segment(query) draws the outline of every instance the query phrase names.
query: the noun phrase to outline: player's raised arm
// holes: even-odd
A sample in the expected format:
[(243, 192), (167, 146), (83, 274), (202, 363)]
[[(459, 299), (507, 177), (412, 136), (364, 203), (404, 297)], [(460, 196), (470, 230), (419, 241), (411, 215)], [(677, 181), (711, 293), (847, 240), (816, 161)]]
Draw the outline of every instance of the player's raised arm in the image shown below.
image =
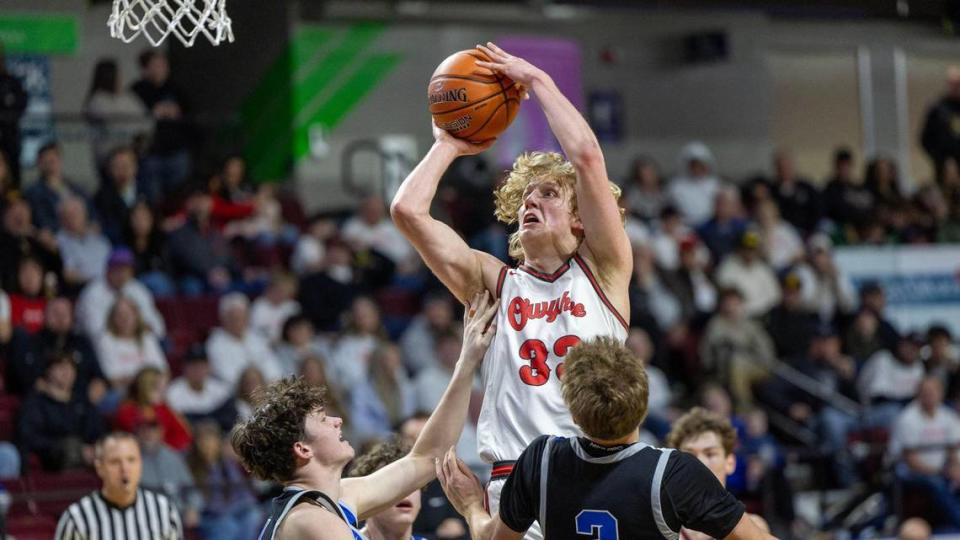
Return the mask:
[(503, 264), (492, 255), (471, 249), (453, 229), (430, 215), (430, 208), (442, 175), (457, 157), (479, 153), (489, 147), (493, 141), (475, 144), (454, 138), (434, 125), (433, 130), (436, 141), (427, 154), (403, 182), (391, 205), (391, 215), (396, 225), (408, 240), (412, 243), (431, 270), (461, 302), (465, 302), (483, 288), (494, 291), (499, 270)]
[(507, 76), (523, 86), (537, 98), (553, 132), (577, 173), (576, 189), (578, 213), (584, 229), (584, 240), (598, 266), (597, 271), (609, 285), (625, 287), (629, 281), (632, 265), (631, 247), (623, 226), (617, 202), (611, 191), (603, 155), (595, 135), (584, 118), (561, 92), (546, 73), (522, 59), (509, 54), (492, 43), (478, 47), (491, 58), (491, 62), (477, 62), (478, 66), (487, 68)]
[(495, 325), (490, 324), (499, 305), (488, 291), (482, 291), (467, 305), (465, 317), (463, 347), (450, 383), (440, 401), (408, 455), (368, 476), (346, 479), (341, 482), (341, 498), (349, 505), (356, 509), (361, 520), (394, 504), (399, 500), (428, 483), (435, 476), (435, 460), (441, 458), (459, 439), (466, 419), (474, 375), (496, 331)]

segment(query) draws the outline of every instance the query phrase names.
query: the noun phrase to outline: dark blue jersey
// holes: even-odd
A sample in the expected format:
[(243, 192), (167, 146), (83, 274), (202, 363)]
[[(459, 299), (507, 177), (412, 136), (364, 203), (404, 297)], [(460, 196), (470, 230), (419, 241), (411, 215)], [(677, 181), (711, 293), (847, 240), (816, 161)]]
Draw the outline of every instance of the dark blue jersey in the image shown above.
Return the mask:
[(350, 527), (354, 540), (364, 540), (359, 533), (357, 516), (344, 502), (334, 503), (330, 497), (320, 491), (295, 488), (284, 488), (283, 493), (272, 501), (270, 515), (262, 530), (258, 540), (274, 540), (278, 529), (283, 520), (296, 505), (302, 503), (309, 503), (318, 505), (335, 514), (339, 517)]
[(600, 446), (584, 438), (566, 438), (542, 436), (533, 441), (521, 455), (502, 490), (499, 513), (501, 520), (514, 531), (525, 532), (536, 520), (549, 540), (617, 540), (678, 539), (681, 526), (703, 532), (717, 538), (724, 538), (734, 529), (744, 513), (744, 506), (727, 492), (711, 472), (692, 455), (667, 449), (659, 449), (640, 443), (608, 448)]

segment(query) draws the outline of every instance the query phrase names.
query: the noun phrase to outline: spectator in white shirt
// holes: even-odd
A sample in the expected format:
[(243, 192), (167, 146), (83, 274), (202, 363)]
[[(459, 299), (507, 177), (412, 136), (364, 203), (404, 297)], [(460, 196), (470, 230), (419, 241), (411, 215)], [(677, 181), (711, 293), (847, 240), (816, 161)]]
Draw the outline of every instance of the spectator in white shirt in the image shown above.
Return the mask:
[(680, 266), (679, 244), (694, 233), (692, 229), (683, 223), (681, 215), (675, 206), (669, 205), (662, 209), (660, 216), (650, 240), (650, 248), (653, 252), (658, 268), (669, 271), (675, 270)]
[(755, 216), (767, 260), (776, 271), (784, 270), (803, 259), (805, 252), (802, 239), (793, 225), (781, 219), (780, 212), (775, 202), (769, 199), (760, 202), (755, 209)]
[(99, 336), (97, 343), (97, 354), (103, 373), (114, 389), (124, 394), (129, 383), (140, 370), (148, 366), (154, 366), (163, 371), (168, 371), (167, 362), (157, 338), (143, 322), (136, 304), (132, 301), (122, 296), (115, 301), (108, 315), (105, 332)]
[(343, 388), (350, 390), (358, 386), (366, 380), (370, 354), (388, 337), (381, 321), (379, 309), (370, 297), (358, 297), (354, 301), (348, 314), (344, 333), (334, 346), (330, 361), (330, 375), (336, 384)]
[(251, 328), (266, 338), (271, 343), (277, 342), (280, 338), (281, 330), (284, 323), (289, 317), (300, 312), (300, 305), (295, 299), (297, 292), (297, 282), (293, 277), (287, 274), (277, 274), (272, 279), (263, 295), (257, 298), (253, 303), (250, 318)]
[(436, 346), (436, 336), (443, 332), (447, 332), (456, 328), (452, 297), (444, 291), (429, 293), (424, 300), (422, 312), (414, 317), (401, 337), (400, 342), (404, 363), (408, 371), (416, 375), (424, 369), (439, 365), (435, 354)]
[(867, 426), (889, 426), (904, 407), (916, 394), (917, 389), (925, 374), (919, 353), (921, 341), (917, 335), (909, 334), (901, 337), (896, 347), (895, 354), (885, 349), (880, 350), (871, 356), (861, 370), (857, 380), (857, 387), (862, 400), (869, 405), (865, 418)]
[(369, 249), (373, 249), (390, 259), (400, 268), (409, 267), (415, 255), (413, 248), (388, 217), (382, 198), (376, 195), (370, 195), (363, 199), (356, 214), (345, 222), (341, 230), (341, 237), (356, 251), (363, 251)]
[(206, 349), (214, 375), (232, 387), (236, 385), (242, 372), (248, 367), (253, 366), (257, 367), (268, 381), (277, 380), (282, 374), (279, 364), (265, 338), (249, 329), (249, 300), (241, 293), (230, 293), (221, 297), (218, 310), (222, 327), (215, 328), (206, 342)]
[(290, 261), (290, 267), (297, 275), (302, 276), (323, 270), (326, 253), (326, 242), (337, 233), (336, 225), (332, 220), (320, 217), (312, 219), (307, 229), (298, 239)]
[(168, 387), (166, 399), (168, 405), (177, 412), (182, 414), (193, 424), (207, 420), (216, 421), (221, 428), (231, 429), (236, 419), (236, 411), (233, 398), (233, 388), (211, 375), (208, 359), (203, 345), (197, 344), (190, 348), (184, 360), (182, 376), (173, 380)]
[(743, 295), (745, 312), (752, 317), (760, 317), (780, 302), (781, 294), (780, 284), (771, 267), (761, 256), (761, 240), (756, 231), (748, 230), (743, 235), (738, 250), (723, 261), (717, 271), (717, 281), (720, 286), (737, 288)]
[(450, 329), (439, 334), (435, 338), (435, 356), (438, 361), (437, 365), (430, 366), (421, 371), (414, 380), (414, 387), (416, 391), (416, 410), (429, 412), (435, 409), (452, 377), (453, 371), (459, 358), (462, 341), (461, 331), (457, 329)]
[(119, 296), (124, 296), (136, 304), (144, 323), (158, 338), (163, 338), (166, 333), (165, 322), (156, 307), (152, 293), (144, 285), (134, 278), (134, 257), (132, 252), (124, 247), (114, 248), (107, 261), (105, 276), (93, 280), (84, 287), (77, 301), (77, 318), (83, 331), (89, 336), (96, 337), (102, 333), (106, 323), (109, 310)]
[(808, 263), (799, 266), (795, 271), (801, 282), (801, 292), (806, 309), (817, 314), (822, 322), (830, 323), (837, 317), (851, 314), (856, 307), (857, 298), (856, 291), (850, 279), (833, 261), (832, 242), (825, 234), (815, 234), (808, 240)]
[(943, 387), (936, 377), (926, 377), (920, 384), (916, 400), (910, 403), (896, 419), (890, 442), (890, 454), (898, 460), (896, 470), (897, 476), (908, 485), (919, 487), (928, 492), (944, 517), (955, 527), (960, 527), (960, 500), (952, 488), (960, 482), (960, 418), (955, 412), (943, 405)]
[(677, 206), (689, 226), (696, 227), (707, 221), (712, 216), (715, 197), (721, 185), (721, 180), (715, 171), (716, 166), (713, 154), (706, 145), (701, 142), (692, 142), (683, 147), (678, 158), (677, 168), (677, 174), (671, 181), (668, 187), (668, 192), (672, 203)]
[(57, 234), (57, 242), (63, 262), (63, 273), (66, 284), (73, 287), (80, 287), (95, 278), (102, 277), (111, 248), (108, 240), (93, 227), (89, 220), (86, 203), (78, 197), (64, 199), (58, 209), (60, 221), (60, 230)]

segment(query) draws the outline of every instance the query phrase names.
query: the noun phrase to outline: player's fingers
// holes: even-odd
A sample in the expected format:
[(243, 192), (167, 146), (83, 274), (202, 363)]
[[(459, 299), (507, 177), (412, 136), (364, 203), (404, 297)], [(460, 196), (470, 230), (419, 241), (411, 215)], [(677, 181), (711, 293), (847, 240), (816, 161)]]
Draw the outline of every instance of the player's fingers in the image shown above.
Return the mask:
[(439, 458), (435, 458), (435, 469), (437, 478), (440, 483), (442, 488), (446, 491), (446, 479), (441, 462)]
[(502, 64), (498, 63), (482, 61), (476, 61), (475, 65), (479, 67), (488, 69), (495, 72), (500, 72), (503, 68)]
[(487, 42), (487, 48), (495, 53), (500, 56), (506, 58), (512, 58), (512, 56), (498, 46), (492, 42)]
[(503, 63), (506, 58), (505, 56), (484, 45), (478, 45), (477, 47), (493, 61), (499, 63)]

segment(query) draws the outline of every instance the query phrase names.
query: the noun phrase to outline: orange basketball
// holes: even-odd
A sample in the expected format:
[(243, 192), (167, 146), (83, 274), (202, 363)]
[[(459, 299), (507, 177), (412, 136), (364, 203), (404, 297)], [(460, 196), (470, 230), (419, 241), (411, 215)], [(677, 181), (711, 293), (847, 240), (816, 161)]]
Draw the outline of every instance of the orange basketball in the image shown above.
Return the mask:
[(428, 99), (430, 112), (438, 126), (458, 138), (474, 142), (481, 142), (499, 136), (513, 121), (519, 108), (520, 96), (515, 81), (476, 65), (476, 61), (488, 61), (488, 56), (476, 49), (458, 52), (448, 57), (437, 67), (428, 85)]

